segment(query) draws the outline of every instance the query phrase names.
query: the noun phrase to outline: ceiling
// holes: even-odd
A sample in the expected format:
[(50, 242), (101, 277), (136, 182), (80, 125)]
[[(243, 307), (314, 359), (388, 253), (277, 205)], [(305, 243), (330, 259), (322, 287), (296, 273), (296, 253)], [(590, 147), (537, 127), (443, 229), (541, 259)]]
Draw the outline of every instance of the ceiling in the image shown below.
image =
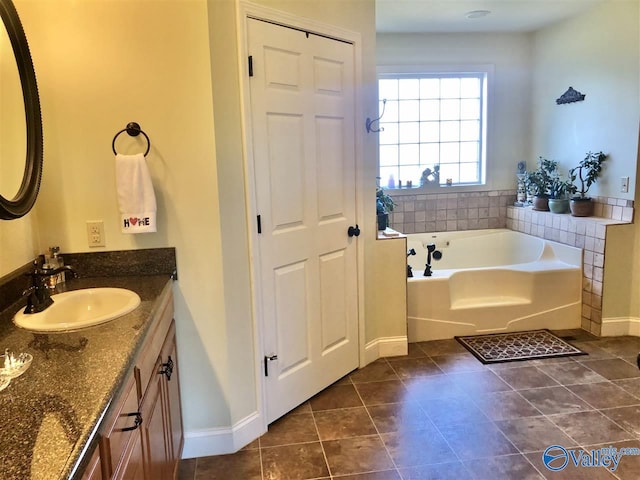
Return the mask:
[[(606, 0), (376, 0), (376, 25), (378, 33), (451, 32), (528, 32), (536, 30), (581, 13)], [(465, 14), (476, 10), (487, 10), (492, 13), (480, 18), (466, 18)]]

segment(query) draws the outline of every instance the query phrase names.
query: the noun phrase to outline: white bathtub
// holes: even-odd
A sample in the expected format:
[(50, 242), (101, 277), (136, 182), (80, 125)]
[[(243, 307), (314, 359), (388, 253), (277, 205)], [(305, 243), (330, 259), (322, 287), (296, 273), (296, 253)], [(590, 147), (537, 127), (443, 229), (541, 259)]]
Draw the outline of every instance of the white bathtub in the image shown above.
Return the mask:
[[(408, 333), (410, 342), (449, 338), (454, 336), (545, 328), (554, 329), (579, 328), (581, 323), (582, 259), (583, 250), (505, 229), (417, 234), (407, 234), (407, 247), (416, 249), (417, 255), (407, 258), (415, 276), (408, 279), (407, 297), (408, 313)], [(423, 277), (427, 252), (425, 245), (433, 242), (442, 254), (441, 261), (432, 260), (433, 276)]]

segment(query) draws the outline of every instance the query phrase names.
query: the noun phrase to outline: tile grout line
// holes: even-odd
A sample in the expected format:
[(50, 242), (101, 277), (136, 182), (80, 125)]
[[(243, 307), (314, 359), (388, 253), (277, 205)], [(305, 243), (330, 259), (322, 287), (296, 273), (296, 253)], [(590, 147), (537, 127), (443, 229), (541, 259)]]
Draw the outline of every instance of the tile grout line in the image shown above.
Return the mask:
[[(366, 405), (355, 383), (354, 384), (354, 388), (374, 428), (377, 433), (378, 438), (382, 444), (396, 472), (400, 476), (401, 480), (403, 477), (399, 470), (397, 465), (386, 444), (383, 439), (382, 435), (379, 430), (369, 411), (369, 406)], [(396, 376), (401, 381), (397, 373), (386, 357), (380, 357), (383, 358), (388, 367), (393, 371)]]

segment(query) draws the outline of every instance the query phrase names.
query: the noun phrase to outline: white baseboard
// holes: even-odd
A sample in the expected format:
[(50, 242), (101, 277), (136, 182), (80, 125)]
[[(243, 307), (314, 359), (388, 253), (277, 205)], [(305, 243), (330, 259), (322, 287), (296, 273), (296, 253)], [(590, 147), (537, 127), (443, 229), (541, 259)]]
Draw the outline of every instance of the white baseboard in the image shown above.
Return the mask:
[(365, 345), (365, 357), (366, 365), (382, 357), (387, 357), (407, 355), (408, 351), (408, 341), (406, 336), (399, 336), (395, 337), (383, 337), (373, 340)]
[(190, 431), (186, 431), (184, 435), (184, 445), (182, 455), (183, 459), (207, 456), (233, 453), (237, 451), (266, 432), (265, 428), (263, 424), (263, 420), (258, 412), (254, 412), (232, 426)]
[(613, 317), (611, 318), (603, 318), (601, 328), (601, 336), (619, 336), (623, 335), (640, 336), (640, 318), (636, 317)]

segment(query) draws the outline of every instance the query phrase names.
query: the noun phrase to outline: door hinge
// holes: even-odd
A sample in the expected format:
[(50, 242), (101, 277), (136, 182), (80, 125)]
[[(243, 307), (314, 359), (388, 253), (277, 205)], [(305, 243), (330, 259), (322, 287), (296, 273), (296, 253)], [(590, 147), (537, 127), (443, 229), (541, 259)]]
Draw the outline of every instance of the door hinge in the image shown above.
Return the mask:
[(252, 56), (248, 56), (248, 71), (249, 77), (253, 77), (253, 58)]
[(260, 234), (262, 233), (261, 220), (261, 215), (257, 215), (257, 233)]
[(270, 355), (265, 355), (264, 360), (264, 372), (265, 376), (269, 375), (268, 369), (268, 365), (270, 361), (273, 361), (278, 359), (278, 358), (277, 354), (272, 354)]

